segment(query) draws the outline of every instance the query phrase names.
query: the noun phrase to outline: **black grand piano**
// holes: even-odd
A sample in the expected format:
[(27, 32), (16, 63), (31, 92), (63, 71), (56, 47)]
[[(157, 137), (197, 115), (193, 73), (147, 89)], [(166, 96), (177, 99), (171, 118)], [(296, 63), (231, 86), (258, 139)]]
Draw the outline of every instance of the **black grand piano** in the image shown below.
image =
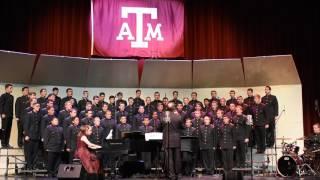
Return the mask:
[[(107, 165), (110, 172), (110, 175), (114, 175), (118, 174), (126, 178), (130, 177), (135, 174), (144, 174), (146, 171), (146, 166), (143, 155), (147, 154), (151, 154), (152, 165), (152, 169), (155, 169), (158, 173), (162, 168), (161, 154), (162, 150), (162, 140), (159, 139), (155, 140), (151, 140), (146, 141), (146, 138), (144, 133), (140, 131), (133, 131), (129, 132), (125, 132), (121, 134), (122, 139), (105, 139), (103, 144), (103, 148), (98, 151), (98, 152), (105, 162), (104, 166)], [(181, 136), (181, 151), (196, 152), (199, 146), (197, 137), (189, 136)]]

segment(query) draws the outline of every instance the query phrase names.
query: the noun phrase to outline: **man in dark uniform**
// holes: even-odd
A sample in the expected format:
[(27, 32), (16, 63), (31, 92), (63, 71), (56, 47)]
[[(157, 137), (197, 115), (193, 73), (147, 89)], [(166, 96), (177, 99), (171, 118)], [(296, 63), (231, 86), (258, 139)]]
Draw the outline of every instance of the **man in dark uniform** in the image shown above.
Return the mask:
[(181, 168), (181, 153), (180, 149), (181, 143), (180, 135), (183, 128), (183, 122), (180, 115), (176, 112), (174, 103), (170, 102), (168, 105), (169, 111), (163, 114), (161, 118), (161, 124), (163, 131), (163, 147), (165, 154), (165, 173), (168, 179), (176, 179), (178, 178), (178, 174), (180, 174)]
[(150, 123), (150, 121), (149, 117), (145, 116), (144, 117), (142, 123), (141, 127), (140, 125), (139, 127), (139, 131), (143, 132), (144, 133), (148, 133), (153, 132), (154, 128), (153, 127)]
[(219, 109), (221, 109), (225, 112), (229, 111), (228, 110), (228, 106), (226, 104), (226, 99), (222, 97), (221, 99), (220, 97), (220, 104)]
[(112, 117), (114, 118), (117, 110), (117, 108), (115, 104), (115, 95), (114, 97), (113, 95), (109, 97), (108, 111), (109, 109), (112, 113)]
[(267, 115), (269, 124), (269, 128), (266, 129), (266, 141), (267, 147), (271, 147), (274, 145), (275, 139), (275, 122), (279, 112), (278, 111), (278, 101), (276, 96), (272, 95), (271, 94), (271, 88), (270, 86), (266, 86), (265, 89), (265, 94), (267, 94), (263, 97), (262, 98), (262, 102), (266, 107)]
[(319, 171), (320, 167), (320, 163), (319, 165), (320, 160), (320, 156), (319, 152), (313, 153), (312, 152), (320, 149), (320, 123), (318, 122), (314, 124), (313, 125), (313, 134), (310, 136), (305, 140), (305, 144), (304, 153), (307, 154), (311, 154), (315, 155), (312, 162), (311, 163), (311, 167), (317, 171)]
[(43, 141), (44, 136), (44, 132), (47, 127), (48, 126), (49, 126), (53, 118), (55, 117), (54, 112), (55, 112), (53, 107), (48, 107), (47, 112), (48, 112), (45, 116), (41, 117), (40, 130), (41, 136)]
[(204, 104), (203, 102), (204, 106), (203, 112), (204, 111), (206, 113), (210, 110), (211, 106), (210, 105), (210, 100), (207, 98), (206, 98), (203, 100)]
[(67, 135), (67, 131), (68, 127), (72, 124), (72, 118), (73, 120), (76, 116), (77, 118), (77, 111), (78, 113), (77, 109), (73, 108), (71, 109), (73, 110), (71, 110), (69, 115), (64, 121), (62, 124), (64, 135), (65, 138)]
[[(77, 101), (73, 96), (73, 92), (72, 88), (67, 88), (66, 90), (67, 96), (62, 99), (60, 105), (60, 109), (63, 109), (65, 104), (65, 102), (70, 101), (72, 98), (74, 103), (73, 106), (73, 107), (77, 108)], [(61, 123), (60, 120), (59, 118), (59, 123)]]
[(92, 110), (92, 103), (91, 102), (87, 102), (84, 110), (80, 111), (79, 115), (79, 119), (81, 119), (85, 117), (87, 112), (87, 111)]
[(177, 111), (180, 115), (183, 121), (184, 121), (187, 116), (187, 115), (183, 110), (183, 104), (181, 102), (177, 102), (176, 107)]
[[(145, 116), (142, 122), (143, 125), (139, 126), (139, 132), (140, 130), (143, 134), (153, 132), (153, 128), (150, 124), (150, 121), (148, 116)], [(151, 157), (152, 152), (141, 152), (140, 155), (141, 153), (141, 158), (144, 162), (145, 168), (147, 173), (148, 172), (149, 172), (151, 168), (151, 166), (152, 162), (151, 164), (152, 155)]]
[(97, 108), (101, 110), (102, 108), (102, 106), (105, 102), (106, 104), (105, 99), (105, 93), (104, 92), (100, 92), (99, 95), (98, 99), (99, 99), (97, 106)]
[(128, 114), (127, 119), (128, 123), (131, 124), (133, 122), (135, 113), (135, 107), (133, 106), (134, 102), (132, 97), (131, 97), (129, 98), (128, 99), (128, 105), (125, 109), (125, 110)]
[(211, 102), (216, 101), (218, 104), (219, 105), (220, 100), (217, 95), (217, 91), (216, 90), (212, 90), (211, 92), (211, 96), (210, 103), (213, 103)]
[(216, 129), (211, 123), (211, 119), (209, 116), (205, 116), (204, 119), (204, 125), (201, 126), (200, 131), (199, 142), (200, 140), (200, 152), (201, 156), (202, 164), (205, 169), (205, 173), (211, 175), (213, 174), (214, 168), (214, 152), (217, 146), (218, 138), (218, 134)]
[(36, 156), (37, 156), (39, 149), (40, 132), (40, 128), (41, 118), (39, 112), (40, 108), (40, 104), (39, 103), (35, 103), (34, 105), (33, 103), (33, 110), (27, 114), (27, 118), (25, 120), (23, 124), (24, 128), (25, 141), (25, 145), (24, 148), (26, 148), (25, 152), (28, 153), (24, 156), (28, 159), (26, 159), (27, 164), (27, 168), (34, 168)]
[(163, 103), (158, 103), (157, 107), (156, 108), (158, 115), (158, 117), (162, 117), (162, 116), (164, 112), (164, 107)]
[(83, 91), (83, 96), (81, 100), (79, 100), (78, 104), (79, 108), (79, 112), (80, 112), (86, 109), (87, 102), (91, 102), (89, 99), (89, 92), (86, 90)]
[(58, 116), (59, 111), (59, 107), (56, 103), (56, 96), (52, 93), (50, 93), (47, 97), (47, 106), (48, 108), (48, 103), (52, 104), (50, 103), (52, 102), (53, 103), (52, 107), (54, 107), (55, 111), (55, 115)]
[(219, 107), (219, 103), (216, 101), (212, 101), (211, 104), (211, 106), (208, 112), (207, 111), (207, 115), (209, 115), (213, 121), (215, 119), (217, 115), (217, 111)]
[(232, 124), (233, 122), (233, 118), (236, 114), (236, 104), (233, 102), (232, 101), (229, 105), (229, 110), (225, 115), (229, 116), (229, 117), (231, 121)]
[(60, 111), (58, 117), (60, 125), (61, 126), (62, 126), (65, 119), (70, 116), (70, 113), (72, 109), (72, 105), (70, 101), (66, 101), (65, 103), (64, 101), (64, 109)]
[(61, 153), (64, 149), (64, 140), (63, 131), (62, 127), (59, 126), (58, 118), (53, 118), (50, 125), (45, 129), (44, 138), (44, 148), (48, 153), (48, 161), (47, 168), (49, 177), (55, 177), (57, 173), (57, 171), (61, 161)]
[(44, 107), (43, 108), (40, 104), (41, 107), (40, 112), (41, 117), (45, 116), (48, 112), (47, 113), (47, 108), (52, 107), (54, 108), (54, 102), (50, 100), (47, 100)]
[(192, 106), (190, 105), (189, 104), (190, 100), (189, 102), (189, 98), (185, 97), (184, 99), (183, 97), (183, 110), (186, 114), (186, 117), (190, 117), (189, 116), (192, 110)]
[(230, 90), (229, 95), (230, 95), (230, 99), (228, 101), (227, 99), (226, 105), (228, 106), (232, 103), (237, 104), (236, 94), (234, 90)]
[[(213, 120), (213, 124), (215, 128), (216, 128), (219, 133), (223, 125), (223, 121), (224, 111), (220, 109), (218, 109), (217, 112), (215, 119)], [(219, 143), (217, 149), (216, 147), (215, 156), (215, 166), (218, 167), (222, 167), (223, 163), (222, 158), (222, 151), (219, 145)]]
[(247, 89), (247, 98), (244, 99), (244, 105), (247, 107), (245, 108), (250, 108), (254, 103), (254, 99), (253, 90), (254, 89), (251, 88)]
[(194, 136), (195, 136), (199, 137), (200, 133), (200, 128), (203, 124), (203, 119), (201, 117), (201, 112), (199, 111), (195, 111), (194, 116), (195, 114), (195, 118), (192, 120), (192, 124), (195, 129)]
[(161, 123), (157, 112), (155, 111), (153, 111), (152, 114), (152, 119), (150, 121), (151, 126), (153, 127), (153, 131), (155, 132), (159, 132), (160, 131), (160, 127)]
[(154, 99), (151, 103), (155, 110), (156, 109), (157, 109), (159, 103), (163, 103), (162, 102), (160, 99), (160, 92), (155, 92), (154, 95)]
[(251, 88), (250, 87), (247, 91), (248, 98), (247, 96), (243, 101), (243, 105), (244, 109), (243, 108), (243, 113), (247, 115), (247, 113), (248, 115), (251, 107), (254, 103), (253, 89)]
[(22, 90), (22, 96), (21, 96), (16, 99), (15, 106), (15, 114), (17, 122), (18, 132), (18, 146), (21, 148), (23, 145), (23, 124), (22, 119), (23, 121), (23, 116), (24, 112), (23, 112), (29, 105), (29, 87), (23, 87)]
[(113, 110), (116, 110), (113, 108), (109, 109), (110, 106), (106, 103), (103, 103), (102, 106), (101, 110), (100, 110), (97, 112), (93, 111), (94, 117), (100, 117), (101, 120), (105, 115), (106, 112), (109, 111), (112, 113), (113, 116), (114, 114)]
[(192, 92), (191, 95), (191, 102), (190, 100), (189, 104), (192, 108), (190, 109), (193, 109), (197, 103), (200, 103), (202, 108), (203, 106), (201, 102), (197, 100), (197, 92)]
[(225, 175), (225, 179), (230, 179), (229, 177), (233, 167), (233, 152), (235, 148), (236, 150), (236, 139), (233, 125), (230, 124), (230, 119), (228, 116), (224, 116), (223, 119), (223, 125), (220, 129), (219, 134), (219, 144), (222, 151), (223, 168), (224, 168)]
[[(182, 151), (182, 171), (184, 175), (190, 176), (194, 170), (195, 166), (195, 157), (194, 152), (190, 151)], [(190, 118), (186, 118), (185, 123), (185, 125), (182, 132), (182, 136), (186, 136), (190, 137), (194, 136), (194, 133), (195, 129), (196, 128), (192, 127), (192, 121)]]
[(55, 111), (59, 112), (60, 110), (61, 99), (58, 95), (59, 93), (59, 89), (56, 87), (55, 86), (52, 90), (52, 92), (55, 96), (55, 100), (54, 103), (55, 101), (55, 106), (56, 106), (59, 108)]
[(86, 117), (80, 120), (80, 124), (83, 125), (87, 125), (94, 126), (94, 121), (93, 121), (94, 119), (93, 112), (94, 111), (91, 110), (87, 111), (86, 116)]
[(107, 136), (104, 134), (104, 130), (103, 127), (99, 124), (101, 124), (100, 119), (99, 117), (95, 117), (94, 120), (94, 126), (92, 128), (92, 133), (90, 137), (89, 136), (90, 142), (94, 143), (92, 144), (102, 145), (103, 141), (103, 139)]
[[(100, 108), (99, 107), (99, 97), (97, 96), (93, 96), (92, 106), (91, 110), (92, 109), (94, 114), (96, 114), (102, 109)], [(104, 105), (108, 106), (108, 104), (107, 103), (103, 103), (101, 107), (106, 106)]]
[(14, 97), (10, 94), (12, 94), (13, 86), (12, 84), (6, 84), (5, 87), (5, 93), (1, 95), (0, 100), (0, 114), (2, 122), (2, 131), (4, 131), (3, 136), (1, 140), (2, 148), (13, 148), (9, 144), (10, 137), (12, 124), (13, 116), (13, 109)]
[(167, 106), (169, 102), (168, 98), (166, 97), (165, 96), (162, 100), (163, 108), (164, 106), (163, 110), (166, 111), (167, 111), (168, 106), (167, 108)]
[(40, 96), (37, 100), (37, 101), (40, 105), (41, 108), (45, 108), (46, 107), (46, 103), (47, 91), (45, 88), (41, 88), (43, 89), (40, 89)]
[(151, 97), (147, 96), (149, 97), (146, 97), (145, 112), (145, 114), (149, 116), (150, 119), (154, 110), (155, 110), (151, 103)]
[[(112, 115), (110, 111), (107, 111), (104, 118), (101, 121), (101, 125), (104, 129), (104, 133), (107, 137), (111, 131), (112, 129), (112, 139), (115, 139), (116, 137), (116, 131), (117, 121), (114, 119), (112, 119)], [(119, 118), (119, 124), (120, 122), (120, 117), (122, 117), (121, 115)]]
[(255, 104), (251, 107), (250, 112), (251, 116), (252, 114), (254, 130), (255, 137), (255, 141), (257, 145), (257, 153), (263, 153), (265, 152), (266, 144), (266, 128), (270, 127), (269, 126), (268, 118), (266, 109), (265, 105), (261, 103), (261, 99), (260, 95), (256, 94), (254, 97)]
[(138, 129), (142, 124), (143, 121), (145, 117), (149, 117), (144, 113), (144, 106), (140, 105), (142, 106), (139, 106), (138, 112), (134, 117), (133, 123), (132, 121), (131, 123), (133, 131), (134, 130), (138, 130)]
[(122, 139), (122, 133), (129, 132), (131, 131), (131, 127), (133, 127), (131, 125), (127, 123), (127, 117), (125, 116), (121, 116), (120, 119), (120, 124), (117, 125), (116, 139)]
[(252, 128), (248, 125), (247, 124), (247, 119), (245, 115), (243, 115), (243, 107), (239, 105), (237, 105), (236, 110), (236, 116), (234, 116), (233, 121), (235, 134), (236, 136), (236, 161), (236, 166), (239, 167), (245, 167), (245, 160), (246, 154), (247, 144), (249, 141), (249, 137), (251, 129)]
[(145, 106), (145, 102), (144, 101), (141, 97), (141, 90), (137, 89), (139, 90), (136, 90), (136, 97), (132, 100), (134, 101), (133, 105), (135, 109), (135, 113), (137, 112), (139, 107), (141, 106)]
[(117, 96), (116, 107), (119, 108), (120, 103), (124, 103), (125, 107), (127, 106), (127, 101), (123, 99), (123, 93), (122, 92), (118, 92), (116, 96)]
[(65, 136), (66, 146), (66, 150), (68, 153), (68, 158), (69, 156), (68, 163), (71, 164), (74, 158), (74, 154), (77, 148), (77, 140), (78, 134), (80, 130), (80, 121), (78, 117), (74, 117), (72, 120), (72, 124), (68, 127), (67, 134), (66, 138)]
[(119, 122), (120, 117), (123, 116), (128, 116), (128, 112), (125, 111), (125, 104), (122, 102), (120, 102), (118, 108), (118, 112), (117, 110), (116, 115), (114, 119), (118, 120), (116, 121)]
[(182, 104), (182, 101), (178, 99), (178, 94), (179, 96), (178, 91), (173, 91), (173, 99), (169, 101), (172, 102), (176, 105), (179, 103)]

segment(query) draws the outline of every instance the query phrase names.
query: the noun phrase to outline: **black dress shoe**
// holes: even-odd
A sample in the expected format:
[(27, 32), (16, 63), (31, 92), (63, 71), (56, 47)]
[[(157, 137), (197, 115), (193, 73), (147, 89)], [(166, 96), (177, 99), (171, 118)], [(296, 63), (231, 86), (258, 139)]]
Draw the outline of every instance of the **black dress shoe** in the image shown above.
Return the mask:
[(14, 147), (10, 145), (7, 145), (7, 149), (13, 149)]

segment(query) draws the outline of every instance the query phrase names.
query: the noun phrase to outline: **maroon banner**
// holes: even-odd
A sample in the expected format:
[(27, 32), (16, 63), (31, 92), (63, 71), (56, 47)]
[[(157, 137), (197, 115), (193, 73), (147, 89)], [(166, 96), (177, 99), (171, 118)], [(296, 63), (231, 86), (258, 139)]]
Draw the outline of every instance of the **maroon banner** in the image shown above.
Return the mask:
[(140, 57), (163, 58), (169, 58), (184, 57), (184, 36), (183, 32), (184, 28), (184, 0), (92, 0), (91, 15), (91, 26), (92, 48), (91, 54), (106, 57)]

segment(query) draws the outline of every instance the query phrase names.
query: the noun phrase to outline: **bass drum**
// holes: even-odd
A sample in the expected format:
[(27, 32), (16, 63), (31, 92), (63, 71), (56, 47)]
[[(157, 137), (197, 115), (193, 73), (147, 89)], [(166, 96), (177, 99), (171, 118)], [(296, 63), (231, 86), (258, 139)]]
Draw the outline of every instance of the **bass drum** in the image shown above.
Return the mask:
[(277, 170), (280, 176), (281, 175), (283, 177), (290, 177), (295, 175), (297, 170), (297, 164), (296, 160), (292, 157), (287, 155), (280, 157), (277, 163)]

